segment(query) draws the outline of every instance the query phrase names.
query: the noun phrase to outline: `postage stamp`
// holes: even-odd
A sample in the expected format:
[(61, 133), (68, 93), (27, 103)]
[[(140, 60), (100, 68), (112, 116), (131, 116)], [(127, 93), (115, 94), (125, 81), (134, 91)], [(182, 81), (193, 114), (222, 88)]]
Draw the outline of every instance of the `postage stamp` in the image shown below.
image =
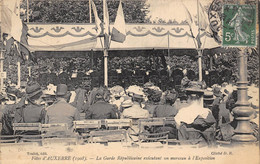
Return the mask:
[(223, 14), (223, 43), (222, 41), (223, 46), (232, 46), (251, 47), (256, 46), (256, 6), (252, 5), (224, 5)]

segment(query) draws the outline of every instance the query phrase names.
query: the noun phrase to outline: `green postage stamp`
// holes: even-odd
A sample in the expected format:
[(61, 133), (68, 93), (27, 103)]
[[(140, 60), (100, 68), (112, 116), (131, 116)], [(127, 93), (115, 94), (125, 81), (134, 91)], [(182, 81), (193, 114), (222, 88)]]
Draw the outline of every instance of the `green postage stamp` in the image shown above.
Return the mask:
[(234, 46), (249, 47), (256, 46), (256, 9), (255, 5), (224, 5), (223, 14), (223, 46)]

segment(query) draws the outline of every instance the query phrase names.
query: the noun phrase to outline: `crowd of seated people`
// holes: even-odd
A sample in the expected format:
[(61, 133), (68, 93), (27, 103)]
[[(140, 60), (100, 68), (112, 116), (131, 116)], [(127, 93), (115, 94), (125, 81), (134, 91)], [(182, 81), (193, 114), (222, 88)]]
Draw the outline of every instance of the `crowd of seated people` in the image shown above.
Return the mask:
[[(221, 86), (217, 84), (207, 88), (204, 83), (193, 81), (189, 81), (186, 79), (182, 89), (185, 93), (186, 97), (181, 100), (178, 92), (174, 89), (170, 89), (163, 91), (152, 83), (148, 82), (143, 86), (132, 85), (127, 88), (120, 86), (115, 86), (111, 88), (103, 87), (96, 87), (89, 91), (79, 88), (74, 91), (69, 91), (67, 84), (60, 84), (44, 89), (36, 82), (28, 82), (23, 95), (18, 98), (16, 94), (12, 100), (9, 93), (1, 94), (1, 120), (2, 126), (1, 135), (13, 135), (13, 130), (12, 123), (42, 123), (46, 124), (59, 123), (66, 123), (71, 130), (74, 121), (87, 119), (122, 119), (126, 118), (135, 121), (140, 119), (155, 118), (174, 118), (174, 123), (164, 125), (166, 126), (148, 129), (149, 133), (169, 132), (168, 137), (171, 139), (176, 139), (180, 141), (189, 140), (210, 144), (212, 140), (217, 139), (223, 140), (223, 136), (234, 134), (225, 134), (223, 128), (228, 128), (234, 131), (232, 110), (235, 106), (236, 98), (237, 93), (235, 87), (230, 84), (225, 83)], [(138, 135), (138, 127), (133, 127), (131, 135)], [(45, 100), (46, 96), (52, 96), (54, 100), (51, 103)], [(254, 118), (258, 116), (258, 112), (254, 112)], [(257, 128), (256, 123), (252, 127)], [(254, 106), (255, 110), (259, 107)], [(257, 137), (258, 133), (253, 134)]]

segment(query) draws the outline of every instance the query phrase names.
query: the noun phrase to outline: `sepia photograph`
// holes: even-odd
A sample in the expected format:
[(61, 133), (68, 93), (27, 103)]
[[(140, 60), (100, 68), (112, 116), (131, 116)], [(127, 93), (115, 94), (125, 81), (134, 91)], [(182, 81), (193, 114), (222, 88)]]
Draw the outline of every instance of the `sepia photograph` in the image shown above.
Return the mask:
[(0, 164), (14, 164), (99, 163), (168, 163), (213, 164), (224, 163), (259, 164), (259, 11), (259, 0), (0, 0)]

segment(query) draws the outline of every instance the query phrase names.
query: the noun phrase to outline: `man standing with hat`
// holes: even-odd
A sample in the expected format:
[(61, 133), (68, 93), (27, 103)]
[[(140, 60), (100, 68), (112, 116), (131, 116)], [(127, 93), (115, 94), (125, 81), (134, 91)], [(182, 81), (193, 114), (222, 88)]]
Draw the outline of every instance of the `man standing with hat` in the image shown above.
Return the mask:
[(73, 125), (73, 121), (80, 120), (80, 115), (78, 110), (67, 102), (68, 99), (70, 95), (69, 91), (68, 93), (68, 88), (66, 84), (58, 84), (57, 87), (56, 92), (57, 102), (47, 108), (47, 111), (45, 119), (45, 123), (67, 123), (68, 127), (68, 128), (72, 128)]
[(26, 99), (28, 102), (28, 104), (21, 105), (21, 107), (17, 109), (15, 113), (15, 117), (14, 121), (18, 123), (44, 123), (45, 116), (46, 112), (44, 108), (40, 105), (42, 100), (41, 97), (43, 94), (42, 90), (39, 84), (38, 83), (34, 83), (26, 87)]

